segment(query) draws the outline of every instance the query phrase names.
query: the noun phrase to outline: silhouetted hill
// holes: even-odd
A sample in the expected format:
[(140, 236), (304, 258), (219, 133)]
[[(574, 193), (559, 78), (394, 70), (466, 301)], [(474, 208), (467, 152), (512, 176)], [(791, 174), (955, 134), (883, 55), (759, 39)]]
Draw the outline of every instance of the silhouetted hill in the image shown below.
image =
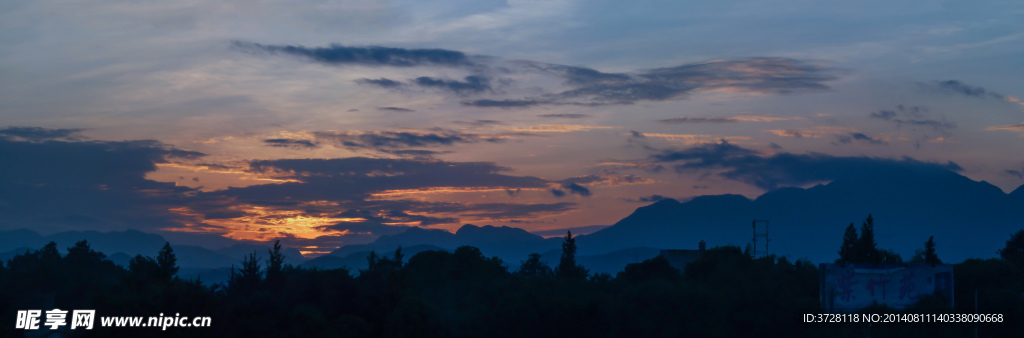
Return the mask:
[[(601, 254), (588, 256), (576, 256), (576, 262), (588, 269), (590, 273), (607, 273), (614, 276), (619, 272), (623, 271), (628, 264), (639, 263), (645, 260), (653, 258), (659, 255), (661, 249), (643, 247), (629, 248)], [(553, 268), (558, 265), (561, 257), (561, 249), (548, 251), (542, 254), (541, 260)], [(521, 264), (521, 260), (509, 264), (511, 272), (517, 270)]]
[(178, 277), (184, 280), (199, 280), (205, 285), (219, 284), (226, 285), (231, 275), (231, 267), (207, 268), (183, 268), (178, 271)]
[(609, 225), (592, 225), (588, 226), (583, 226), (549, 230), (531, 231), (531, 233), (544, 237), (559, 236), (566, 236), (567, 231), (571, 231), (575, 235), (587, 234), (592, 233), (605, 228), (609, 227)]
[(479, 248), (486, 256), (497, 256), (508, 262), (516, 262), (525, 258), (531, 253), (539, 253), (560, 247), (560, 242), (556, 240), (546, 240), (542, 237), (528, 232), (522, 229), (504, 226), (496, 227), (488, 225), (480, 227), (468, 223), (454, 233), (438, 229), (411, 228), (399, 234), (379, 237), (376, 241), (368, 244), (344, 246), (330, 253), (329, 256), (345, 257), (358, 252), (368, 253), (371, 249), (380, 252), (389, 252), (400, 246), (404, 248), (419, 245), (433, 245), (449, 251), (461, 246), (469, 245)]
[(635, 247), (696, 249), (698, 240), (704, 239), (711, 243), (726, 244), (725, 240), (734, 240), (734, 236), (729, 236), (738, 231), (730, 225), (747, 224), (744, 232), (749, 238), (749, 226), (751, 218), (752, 201), (740, 195), (699, 196), (684, 204), (672, 199), (666, 199), (638, 209), (632, 214), (610, 227), (589, 235), (580, 236), (577, 243), (580, 255), (595, 255)]
[(1024, 201), (1024, 185), (1021, 185), (1010, 193), (1009, 195), (1010, 197), (1020, 201)]
[(196, 246), (181, 245), (177, 246), (173, 246), (177, 259), (177, 263), (180, 267), (209, 269), (214, 268), (229, 267), (232, 265), (239, 265), (242, 260), (243, 256), (235, 257), (231, 257), (206, 248)]
[[(323, 269), (347, 268), (353, 273), (358, 273), (359, 269), (368, 269), (368, 263), (367, 258), (372, 250), (350, 253), (344, 257), (332, 254), (326, 255), (311, 259), (300, 265), (306, 268), (311, 268), (315, 267)], [(430, 245), (414, 245), (412, 246), (402, 246), (402, 252), (404, 257), (402, 262), (406, 262), (411, 257), (420, 252), (432, 250), (446, 250), (438, 246)], [(395, 249), (388, 251), (376, 251), (377, 255), (383, 257), (393, 257)]]
[(1012, 232), (1024, 227), (1024, 203), (986, 182), (977, 182), (950, 171), (898, 168), (863, 172), (809, 188), (783, 188), (766, 193), (753, 201), (737, 195), (702, 196), (685, 203), (666, 200), (641, 208), (609, 228), (579, 238), (580, 254), (592, 254), (631, 247), (645, 246), (660, 248), (695, 249), (699, 240), (706, 240), (709, 246), (732, 244), (744, 247), (752, 237), (751, 220), (766, 219), (770, 221), (770, 251), (774, 253), (809, 258), (819, 263), (834, 260), (846, 226), (853, 221), (858, 227), (870, 212), (875, 218), (876, 240), (880, 248), (892, 249), (908, 260), (929, 236), (935, 236), (940, 259), (957, 262), (974, 257), (992, 257)]
[(127, 268), (130, 262), (133, 257), (125, 253), (121, 252), (117, 252), (108, 256), (107, 259), (111, 260), (115, 264), (119, 266)]
[(0, 252), (4, 252), (26, 247), (37, 248), (45, 244), (43, 236), (33, 231), (26, 229), (14, 229), (16, 230), (0, 231)]
[[(234, 260), (234, 264), (238, 264), (245, 256), (252, 253), (256, 253), (257, 259), (266, 259), (269, 255), (268, 251), (272, 248), (272, 244), (237, 243), (231, 246), (214, 251)], [(295, 265), (299, 265), (306, 261), (305, 257), (301, 253), (298, 249), (292, 248), (282, 248), (285, 258), (285, 263)]]

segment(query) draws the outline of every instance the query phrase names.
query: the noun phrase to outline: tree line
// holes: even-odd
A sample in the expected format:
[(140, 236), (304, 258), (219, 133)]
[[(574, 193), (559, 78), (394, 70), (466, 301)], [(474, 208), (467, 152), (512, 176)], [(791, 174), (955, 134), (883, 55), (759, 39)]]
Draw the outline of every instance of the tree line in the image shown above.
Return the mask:
[[(576, 243), (571, 233), (564, 237), (559, 265), (550, 268), (537, 254), (528, 255), (517, 270), (511, 271), (499, 257), (487, 257), (476, 247), (466, 246), (450, 251), (424, 251), (406, 259), (400, 248), (388, 257), (370, 253), (366, 270), (304, 268), (285, 264), (280, 244), (276, 242), (264, 261), (248, 254), (232, 271), (230, 279), (221, 285), (179, 278), (173, 248), (167, 243), (153, 257), (137, 256), (125, 267), (117, 266), (82, 240), (62, 254), (54, 243), (17, 256), (0, 266), (0, 307), (8, 318), (23, 309), (95, 309), (98, 316), (150, 316), (162, 313), (212, 317), (211, 328), (169, 328), (159, 334), (175, 336), (384, 337), (462, 337), (669, 336), (732, 337), (770, 334), (790, 337), (861, 336), (864, 327), (813, 327), (800, 323), (800, 314), (819, 312), (819, 270), (812, 262), (768, 255), (757, 259), (734, 245), (711, 248), (680, 272), (661, 256), (629, 265), (618, 274), (592, 273), (575, 261)], [(981, 327), (982, 335), (1023, 336), (1024, 300), (1024, 230), (1013, 235), (996, 259), (966, 261), (955, 265), (955, 308), (946, 300), (925, 297), (914, 307), (901, 312), (974, 313), (974, 290), (979, 290), (979, 307), (986, 313), (1003, 313), (1010, 323)], [(847, 230), (839, 250), (839, 262), (858, 263), (890, 262), (897, 258), (876, 247), (873, 238), (873, 219), (866, 219), (859, 232)], [(931, 328), (879, 328), (871, 332), (875, 337), (938, 336), (959, 337), (974, 333), (970, 327), (955, 326)], [(92, 331), (66, 331), (65, 336), (135, 336), (155, 334), (156, 328), (97, 328)], [(938, 262), (934, 240), (930, 238), (920, 254), (923, 263)], [(20, 336), (25, 333), (8, 325), (0, 327), (0, 336)], [(864, 311), (899, 312), (881, 306)]]

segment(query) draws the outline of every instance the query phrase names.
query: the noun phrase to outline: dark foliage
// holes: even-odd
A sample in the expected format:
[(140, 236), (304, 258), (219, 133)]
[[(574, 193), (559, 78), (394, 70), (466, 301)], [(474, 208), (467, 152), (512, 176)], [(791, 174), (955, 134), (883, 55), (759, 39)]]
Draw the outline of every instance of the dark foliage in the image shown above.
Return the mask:
[[(212, 317), (211, 328), (98, 328), (92, 331), (64, 331), (63, 336), (124, 336), (251, 337), (509, 337), (594, 336), (653, 337), (673, 336), (716, 337), (777, 336), (791, 337), (864, 336), (863, 329), (815, 327), (800, 323), (800, 314), (819, 312), (818, 268), (808, 261), (772, 256), (753, 258), (735, 246), (711, 248), (680, 272), (661, 257), (629, 265), (615, 276), (589, 273), (574, 261), (575, 242), (566, 235), (562, 261), (555, 272), (537, 254), (528, 256), (517, 272), (510, 272), (500, 259), (487, 256), (477, 248), (465, 246), (452, 251), (423, 251), (405, 260), (400, 250), (388, 258), (371, 253), (368, 268), (354, 275), (345, 269), (324, 270), (299, 268), (284, 264), (280, 245), (275, 245), (265, 263), (248, 254), (225, 285), (209, 285), (177, 278), (173, 250), (167, 244), (155, 258), (136, 256), (126, 268), (119, 267), (81, 241), (62, 255), (53, 243), (17, 256), (0, 267), (0, 307), (10, 319), (18, 309), (96, 309), (98, 316), (154, 316), (160, 313)], [(975, 300), (983, 313), (1002, 313), (1008, 323), (980, 327), (981, 336), (1023, 336), (1024, 310), (1024, 273), (1009, 259), (968, 260), (955, 266), (955, 300), (925, 295), (915, 307), (900, 311), (882, 307), (863, 310), (872, 313), (973, 313)], [(870, 333), (876, 337), (959, 337), (973, 335), (972, 327), (950, 326), (937, 328), (875, 328)], [(26, 332), (0, 325), (0, 336), (21, 336)]]

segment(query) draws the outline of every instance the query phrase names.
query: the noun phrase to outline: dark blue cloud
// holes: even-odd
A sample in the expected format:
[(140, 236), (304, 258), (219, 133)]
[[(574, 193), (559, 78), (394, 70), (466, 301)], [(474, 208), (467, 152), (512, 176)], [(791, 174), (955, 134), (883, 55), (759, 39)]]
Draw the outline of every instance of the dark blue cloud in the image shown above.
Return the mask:
[(411, 82), (421, 87), (441, 89), (447, 91), (460, 95), (477, 94), (482, 92), (491, 91), (490, 81), (487, 77), (481, 76), (469, 76), (465, 77), (465, 81), (460, 81), (434, 78), (432, 77), (423, 76), (415, 79)]
[(265, 52), (276, 54), (285, 54), (305, 57), (316, 62), (334, 65), (390, 66), (397, 67), (434, 66), (467, 67), (475, 65), (466, 54), (458, 51), (439, 49), (410, 49), (374, 46), (358, 47), (333, 44), (328, 47), (308, 47), (293, 45), (267, 45), (236, 41), (234, 47), (244, 51)]
[(499, 100), (484, 99), (480, 100), (464, 101), (463, 100), (462, 105), (481, 107), (508, 108), (513, 108), (526, 107), (544, 104), (548, 104), (553, 103), (548, 101), (533, 99), (517, 99)]
[(680, 117), (676, 118), (657, 120), (656, 122), (663, 124), (692, 124), (715, 123), (730, 123), (741, 122), (735, 118), (723, 117), (717, 117), (707, 118), (699, 117), (695, 118), (689, 117)]
[(979, 98), (988, 98), (1003, 99), (1005, 95), (990, 91), (980, 86), (973, 86), (957, 80), (946, 80), (944, 81), (933, 81), (929, 83), (921, 83), (920, 85), (931, 90), (948, 94), (953, 94), (962, 95)]
[(781, 153), (766, 157), (761, 155), (756, 151), (744, 148), (722, 141), (721, 143), (709, 144), (681, 150), (664, 150), (649, 157), (656, 162), (683, 162), (674, 166), (677, 172), (686, 172), (712, 170), (725, 178), (751, 184), (769, 191), (784, 186), (798, 186), (817, 182), (830, 181), (838, 178), (862, 175), (896, 169), (923, 172), (942, 172), (963, 170), (959, 165), (951, 161), (945, 164), (923, 162), (907, 157), (898, 160), (868, 157), (839, 157), (818, 153), (799, 154)]
[(635, 74), (605, 73), (590, 68), (523, 62), (529, 70), (541, 71), (561, 77), (571, 89), (527, 98), (498, 100), (491, 99), (473, 100), (461, 102), (468, 106), (509, 108), (539, 105), (583, 105), (587, 106), (632, 104), (641, 101), (661, 101), (684, 98), (697, 90), (730, 89), (747, 92), (771, 94), (788, 94), (802, 92), (827, 90), (825, 83), (839, 79), (834, 70), (799, 60), (786, 58), (761, 57), (748, 59), (711, 61), (642, 71)]
[(303, 148), (310, 149), (317, 148), (320, 146), (313, 142), (308, 140), (286, 139), (267, 139), (263, 141), (266, 145), (274, 147), (295, 148)]
[(315, 135), (318, 140), (328, 140), (350, 149), (368, 149), (401, 155), (430, 156), (439, 153), (435, 151), (419, 149), (407, 149), (411, 147), (425, 147), (448, 146), (480, 142), (480, 141), (499, 142), (504, 139), (448, 130), (439, 129), (435, 132), (410, 132), (382, 131), (368, 132), (357, 134), (330, 132), (316, 132)]
[(398, 107), (378, 107), (377, 109), (381, 111), (402, 112), (413, 112), (416, 110), (406, 108)]
[(538, 115), (538, 117), (547, 118), (561, 118), (576, 119), (590, 117), (590, 115), (584, 114), (566, 113), (562, 113), (560, 114), (546, 114)]
[(176, 159), (194, 159), (205, 155), (197, 152), (181, 150), (151, 140), (110, 142), (96, 141), (39, 140), (47, 138), (64, 138), (75, 134), (70, 130), (56, 130), (37, 128), (24, 128), (13, 131), (24, 141), (0, 138), (0, 225), (7, 227), (26, 227), (51, 231), (76, 229), (79, 225), (99, 230), (117, 230), (142, 227), (160, 228), (181, 226), (180, 217), (167, 211), (167, 205), (176, 205), (188, 199), (187, 193), (194, 193), (192, 189), (149, 180), (145, 176), (157, 169), (157, 164), (166, 163)]
[(591, 193), (589, 189), (583, 186), (576, 183), (571, 183), (567, 184), (563, 184), (562, 188), (569, 190), (569, 192), (575, 194), (586, 197), (590, 197)]
[(664, 196), (656, 194), (652, 194), (654, 195), (647, 196), (643, 196), (636, 199), (628, 198), (627, 198), (622, 199), (628, 202), (637, 202), (648, 203), (660, 201), (669, 198)]
[(376, 86), (384, 88), (398, 88), (404, 85), (402, 82), (389, 79), (386, 78), (372, 79), (363, 78), (355, 80), (356, 83)]
[(78, 139), (80, 136), (81, 129), (49, 129), (37, 127), (8, 127), (0, 130), (0, 136), (17, 140), (17, 139), (36, 142), (50, 140), (69, 140)]
[(656, 202), (662, 200), (667, 199), (667, 197), (660, 195), (656, 194), (652, 194), (654, 195), (639, 198), (638, 201), (643, 202)]
[(857, 132), (852, 132), (846, 135), (839, 135), (837, 136), (839, 143), (845, 144), (849, 144), (853, 142), (862, 142), (870, 144), (881, 145), (889, 144), (883, 140), (871, 137), (863, 133)]
[(930, 119), (927, 107), (898, 105), (895, 110), (881, 110), (871, 113), (869, 117), (890, 121), (896, 124), (897, 128), (901, 128), (905, 126), (914, 127), (925, 127), (944, 134), (948, 135), (952, 129), (956, 128), (956, 124), (942, 120)]
[(500, 121), (494, 120), (476, 120), (474, 121), (454, 121), (454, 123), (459, 124), (474, 126), (476, 127), (492, 125), (504, 125), (505, 123)]

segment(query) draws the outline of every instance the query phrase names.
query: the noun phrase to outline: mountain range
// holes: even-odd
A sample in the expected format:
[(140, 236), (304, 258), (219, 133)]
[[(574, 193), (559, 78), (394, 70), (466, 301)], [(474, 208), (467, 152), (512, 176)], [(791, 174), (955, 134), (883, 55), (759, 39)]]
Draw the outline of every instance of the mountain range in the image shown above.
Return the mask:
[[(724, 245), (745, 246), (753, 237), (752, 220), (768, 220), (768, 252), (797, 259), (806, 258), (814, 262), (829, 262), (835, 259), (846, 227), (852, 223), (858, 228), (869, 214), (873, 217), (878, 248), (893, 250), (907, 260), (933, 235), (939, 257), (948, 262), (959, 262), (965, 259), (994, 257), (1012, 233), (1024, 227), (1024, 185), (1008, 194), (988, 183), (975, 181), (949, 170), (929, 168), (888, 168), (884, 170), (866, 170), (807, 188), (783, 188), (770, 191), (754, 199), (738, 195), (706, 195), (683, 202), (665, 199), (640, 208), (624, 219), (590, 234), (577, 236), (578, 261), (596, 272), (617, 272), (627, 264), (656, 256), (659, 249), (696, 249), (698, 241), (705, 240), (709, 247)], [(285, 251), (289, 263), (303, 266), (364, 268), (370, 250), (388, 256), (400, 245), (407, 258), (423, 250), (452, 250), (463, 245), (477, 246), (485, 255), (499, 257), (514, 270), (530, 253), (540, 253), (545, 262), (556, 266), (561, 252), (561, 237), (546, 238), (519, 228), (466, 225), (454, 233), (443, 230), (412, 227), (399, 234), (383, 236), (368, 244), (348, 245), (308, 261), (294, 248)], [(28, 249), (37, 249), (52, 240), (63, 249), (82, 239), (123, 265), (135, 254), (154, 256), (165, 241), (161, 236), (132, 230), (117, 232), (74, 231), (43, 236), (29, 229), (0, 231), (0, 260), (4, 261)], [(196, 273), (217, 268), (217, 276), (226, 274), (226, 267), (237, 264), (245, 254), (255, 252), (264, 255), (270, 244), (237, 243), (216, 250), (198, 246), (174, 245), (179, 265)]]

